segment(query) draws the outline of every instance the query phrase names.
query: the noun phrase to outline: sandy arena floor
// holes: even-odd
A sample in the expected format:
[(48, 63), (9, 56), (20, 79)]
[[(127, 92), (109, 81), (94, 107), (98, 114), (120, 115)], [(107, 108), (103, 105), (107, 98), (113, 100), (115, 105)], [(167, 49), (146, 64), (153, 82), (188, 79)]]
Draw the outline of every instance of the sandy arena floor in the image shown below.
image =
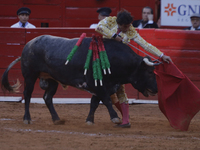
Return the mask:
[[(146, 104), (130, 105), (130, 116), (131, 128), (125, 129), (113, 128), (114, 124), (110, 121), (108, 111), (104, 105), (100, 105), (97, 110), (95, 117), (95, 124), (89, 127), (85, 122), (85, 120), (89, 111), (89, 104), (77, 104), (73, 105), (69, 104), (56, 104), (55, 107), (61, 119), (66, 121), (64, 125), (54, 125), (51, 120), (50, 114), (44, 104), (30, 104), (30, 111), (32, 119), (32, 124), (28, 125), (23, 124), (24, 104), (22, 103), (0, 102), (0, 150), (47, 150), (103, 150), (136, 150), (140, 149), (151, 150), (153, 149), (158, 150), (163, 150), (167, 149), (174, 150), (176, 149), (181, 150), (195, 150), (200, 149), (200, 112), (193, 119), (187, 132), (179, 131), (174, 129), (170, 126), (168, 121), (160, 111), (157, 104)], [(119, 116), (121, 117), (120, 113), (118, 112)]]

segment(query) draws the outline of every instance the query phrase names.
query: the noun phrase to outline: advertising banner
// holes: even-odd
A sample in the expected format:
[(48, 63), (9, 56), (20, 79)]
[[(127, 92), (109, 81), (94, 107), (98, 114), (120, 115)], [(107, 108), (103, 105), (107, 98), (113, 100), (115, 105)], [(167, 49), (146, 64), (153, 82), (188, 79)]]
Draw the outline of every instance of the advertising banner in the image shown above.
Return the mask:
[(190, 17), (193, 13), (199, 13), (200, 15), (200, 0), (161, 0), (161, 25), (164, 26), (191, 26)]

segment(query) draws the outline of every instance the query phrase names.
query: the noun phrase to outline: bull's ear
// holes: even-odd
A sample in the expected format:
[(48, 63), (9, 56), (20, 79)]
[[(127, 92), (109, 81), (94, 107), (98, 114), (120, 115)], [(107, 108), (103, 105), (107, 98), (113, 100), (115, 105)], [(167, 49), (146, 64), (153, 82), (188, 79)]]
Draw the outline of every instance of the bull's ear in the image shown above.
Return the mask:
[(147, 67), (146, 63), (142, 60), (140, 63), (140, 65), (139, 70), (143, 70), (143, 69), (147, 68)]

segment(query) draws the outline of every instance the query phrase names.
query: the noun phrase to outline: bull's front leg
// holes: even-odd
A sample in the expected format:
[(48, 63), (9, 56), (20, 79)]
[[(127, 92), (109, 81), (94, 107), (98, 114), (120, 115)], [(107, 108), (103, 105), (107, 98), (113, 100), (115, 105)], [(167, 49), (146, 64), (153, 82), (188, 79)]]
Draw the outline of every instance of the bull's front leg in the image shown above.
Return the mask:
[(91, 99), (90, 106), (90, 110), (87, 118), (86, 121), (87, 124), (90, 125), (94, 123), (94, 114), (96, 110), (99, 105), (100, 99), (96, 96), (93, 95)]
[(120, 118), (118, 116), (115, 110), (113, 109), (112, 104), (110, 97), (105, 97), (107, 98), (102, 98), (102, 101), (105, 106), (106, 106), (109, 112), (111, 121), (116, 124), (120, 124), (122, 122)]
[[(110, 97), (106, 97), (108, 98), (102, 98), (102, 101), (103, 103), (107, 108), (109, 112), (110, 116), (112, 122), (116, 124), (120, 124), (121, 123), (121, 119), (118, 116), (115, 110), (113, 109)], [(86, 121), (87, 124), (90, 125), (94, 123), (94, 115), (97, 108), (99, 106), (100, 98), (99, 98), (96, 96), (92, 96), (90, 106), (90, 110), (87, 118)]]

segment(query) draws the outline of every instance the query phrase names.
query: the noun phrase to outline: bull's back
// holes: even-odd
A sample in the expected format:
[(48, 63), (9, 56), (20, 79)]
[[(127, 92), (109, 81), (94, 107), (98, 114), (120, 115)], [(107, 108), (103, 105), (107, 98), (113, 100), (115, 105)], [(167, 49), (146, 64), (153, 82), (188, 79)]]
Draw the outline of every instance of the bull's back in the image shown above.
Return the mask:
[[(86, 59), (91, 39), (92, 38), (84, 38), (80, 46), (69, 63), (65, 66), (66, 59), (74, 47), (78, 40), (78, 38), (70, 39), (59, 37), (47, 35), (43, 35), (35, 38), (26, 44), (22, 53), (22, 57), (21, 62), (22, 72), (43, 72), (48, 73), (52, 76), (64, 79), (64, 78), (68, 78), (69, 80), (73, 78), (78, 78), (82, 77), (84, 70), (84, 66)], [(128, 46), (113, 40), (107, 40), (104, 42), (108, 57), (111, 64), (111, 69), (115, 67), (118, 69), (123, 67), (127, 65), (131, 65), (131, 61), (134, 59), (132, 55), (136, 55), (134, 53)], [(91, 57), (90, 70), (92, 69), (92, 59)], [(71, 73), (72, 75), (68, 74)]]
[(22, 62), (25, 60), (29, 60), (42, 61), (47, 60), (47, 62), (49, 62), (56, 59), (59, 60), (65, 59), (66, 61), (66, 58), (73, 48), (78, 40), (78, 38), (71, 39), (59, 37), (48, 35), (44, 35), (35, 38), (28, 42), (24, 48), (22, 54)]
[(89, 38), (85, 38), (82, 42), (81, 46), (79, 47), (77, 51), (68, 65), (65, 65), (66, 59), (69, 54), (74, 47), (78, 40), (78, 38), (70, 39), (59, 37), (47, 35), (43, 35), (35, 38), (27, 43), (23, 50), (21, 60), (21, 65), (22, 73), (26, 74), (28, 72), (34, 73), (43, 72), (50, 74), (50, 75), (55, 77), (62, 78), (62, 79), (72, 77), (68, 74), (75, 74), (75, 76), (79, 74), (83, 69), (85, 60), (83, 56), (86, 56), (89, 46), (91, 39)]
[[(70, 39), (66, 38), (48, 35), (44, 35), (37, 37), (27, 43), (23, 50), (22, 55), (22, 61), (26, 59), (27, 60), (43, 61), (46, 60), (46, 62), (51, 62), (57, 60), (61, 60), (65, 61), (67, 57), (71, 51), (73, 49), (79, 38)], [(126, 45), (115, 41), (113, 40), (107, 40), (104, 42), (107, 53), (111, 59), (111, 57), (126, 57), (126, 59), (129, 59), (134, 52)], [(85, 57), (86, 57), (89, 47), (91, 40), (91, 38), (84, 38), (81, 45), (80, 46), (77, 51), (74, 55), (72, 61), (82, 62), (84, 56)]]
[[(73, 47), (76, 43), (77, 39), (70, 39), (64, 38), (48, 35), (44, 35), (37, 37), (28, 42), (25, 46), (22, 53), (22, 57), (28, 57), (28, 58), (34, 55), (38, 57), (41, 55), (45, 57), (49, 57), (45, 55), (47, 55), (56, 53), (57, 56), (63, 56), (65, 53), (69, 53), (69, 49)], [(58, 55), (62, 53), (63, 55)]]

